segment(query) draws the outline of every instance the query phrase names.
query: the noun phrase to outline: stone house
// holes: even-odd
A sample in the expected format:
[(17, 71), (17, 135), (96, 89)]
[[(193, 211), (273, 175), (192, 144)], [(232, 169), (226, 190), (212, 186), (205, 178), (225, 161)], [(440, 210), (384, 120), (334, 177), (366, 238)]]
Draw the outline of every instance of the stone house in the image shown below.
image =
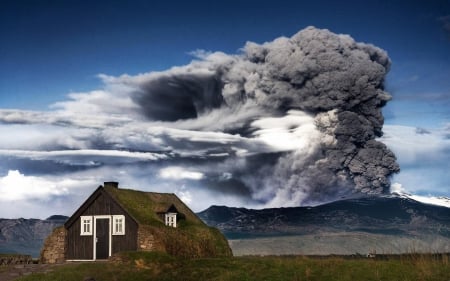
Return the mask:
[(118, 182), (105, 182), (103, 186), (99, 186), (75, 212), (66, 222), (63, 227), (57, 228), (47, 239), (41, 252), (41, 261), (45, 263), (57, 263), (65, 261), (91, 261), (107, 259), (116, 253), (123, 251), (161, 251), (177, 256), (230, 256), (231, 252), (225, 239), (216, 229), (206, 226), (175, 194), (146, 192), (119, 188)]

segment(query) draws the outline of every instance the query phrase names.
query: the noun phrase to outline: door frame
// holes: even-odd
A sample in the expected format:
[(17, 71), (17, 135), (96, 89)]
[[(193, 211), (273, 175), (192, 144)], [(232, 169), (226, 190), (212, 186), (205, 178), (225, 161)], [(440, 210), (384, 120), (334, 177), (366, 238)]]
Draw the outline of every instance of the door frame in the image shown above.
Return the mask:
[(110, 257), (112, 253), (112, 233), (111, 228), (112, 230), (111, 223), (111, 215), (96, 215), (98, 216), (93, 216), (94, 221), (93, 232), (93, 259), (95, 262), (96, 258), (96, 246), (97, 240), (96, 233), (97, 223), (97, 219), (108, 219), (108, 223), (109, 227), (108, 226), (109, 240), (109, 252), (108, 257)]

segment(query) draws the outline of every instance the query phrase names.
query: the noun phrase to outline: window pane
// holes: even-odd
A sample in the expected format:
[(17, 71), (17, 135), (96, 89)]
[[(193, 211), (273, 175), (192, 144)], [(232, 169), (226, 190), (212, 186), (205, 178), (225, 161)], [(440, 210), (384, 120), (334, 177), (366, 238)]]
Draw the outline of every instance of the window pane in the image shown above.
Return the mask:
[(113, 235), (125, 235), (125, 217), (122, 215), (114, 215), (113, 218)]
[(92, 217), (90, 216), (81, 216), (80, 218), (81, 226), (80, 224), (80, 229), (81, 235), (92, 235)]

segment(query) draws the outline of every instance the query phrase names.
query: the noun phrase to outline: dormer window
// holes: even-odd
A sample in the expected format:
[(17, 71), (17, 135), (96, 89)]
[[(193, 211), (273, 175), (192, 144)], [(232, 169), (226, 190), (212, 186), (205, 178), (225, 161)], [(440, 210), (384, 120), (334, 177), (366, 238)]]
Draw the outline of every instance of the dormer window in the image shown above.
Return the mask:
[(160, 218), (164, 224), (165, 225), (167, 226), (176, 228), (178, 226), (178, 222), (180, 219), (184, 219), (184, 215), (183, 214), (178, 212), (177, 208), (172, 204), (166, 209), (164, 209), (158, 212), (157, 213)]
[(165, 216), (165, 224), (166, 226), (175, 227), (176, 229), (177, 225), (177, 213), (166, 213)]

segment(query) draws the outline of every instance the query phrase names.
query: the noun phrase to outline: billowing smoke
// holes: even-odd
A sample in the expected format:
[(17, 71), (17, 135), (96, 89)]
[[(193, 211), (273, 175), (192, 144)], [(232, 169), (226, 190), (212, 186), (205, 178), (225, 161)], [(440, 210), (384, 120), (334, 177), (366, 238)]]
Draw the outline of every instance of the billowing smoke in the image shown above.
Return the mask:
[[(349, 35), (338, 35), (329, 31), (309, 27), (288, 38), (283, 37), (263, 44), (248, 42), (238, 55), (196, 51), (197, 59), (187, 65), (173, 68), (163, 72), (153, 72), (134, 76), (124, 75), (119, 77), (101, 76), (106, 85), (104, 90), (71, 95), (72, 100), (55, 104), (56, 111), (42, 113), (6, 110), (0, 111), (0, 122), (19, 124), (50, 124), (49, 131), (53, 132), (55, 126), (66, 126), (63, 139), (60, 133), (39, 138), (39, 146), (31, 149), (46, 151), (17, 154), (16, 150), (0, 152), (10, 158), (14, 154), (20, 160), (28, 156), (33, 160), (51, 161), (68, 168), (83, 166), (82, 171), (112, 165), (111, 172), (120, 166), (124, 174), (138, 175), (140, 181), (146, 176), (158, 187), (170, 180), (195, 182), (187, 187), (181, 183), (184, 193), (205, 191), (242, 198), (254, 206), (287, 206), (318, 203), (353, 194), (379, 194), (389, 190), (391, 174), (400, 171), (394, 155), (383, 143), (376, 140), (382, 135), (383, 118), (381, 108), (392, 98), (384, 90), (384, 79), (390, 67), (390, 60), (385, 51), (369, 44), (357, 43)], [(9, 149), (25, 149), (16, 141)], [(63, 152), (48, 152), (52, 147)]]
[[(390, 60), (384, 51), (372, 45), (355, 42), (351, 37), (309, 27), (289, 38), (283, 37), (263, 44), (247, 43), (239, 55), (227, 55), (222, 53), (200, 54), (201, 60), (153, 77), (131, 79), (128, 83), (135, 86), (134, 101), (140, 105), (144, 114), (151, 120), (170, 121), (198, 118), (220, 108), (228, 109), (235, 114), (253, 110), (256, 114), (229, 124), (223, 119), (221, 123), (224, 130), (242, 135), (255, 134), (255, 120), (263, 116), (291, 116), (293, 111), (301, 111), (312, 117), (317, 132), (309, 132), (310, 136), (304, 136), (303, 141), (310, 142), (306, 150), (304, 144), (298, 142), (298, 149), (294, 148), (266, 164), (262, 161), (258, 169), (252, 169), (251, 173), (241, 176), (241, 180), (249, 186), (256, 199), (260, 199), (274, 205), (287, 204), (299, 204), (303, 202), (318, 202), (357, 192), (370, 193), (381, 193), (389, 189), (390, 184), (389, 177), (399, 170), (394, 154), (383, 144), (374, 139), (382, 135), (383, 118), (381, 109), (391, 97), (384, 90), (384, 78), (390, 67)], [(284, 136), (280, 134), (274, 142), (282, 141)], [(295, 123), (287, 130), (296, 131)], [(126, 83), (128, 78), (122, 76), (122, 82)]]

